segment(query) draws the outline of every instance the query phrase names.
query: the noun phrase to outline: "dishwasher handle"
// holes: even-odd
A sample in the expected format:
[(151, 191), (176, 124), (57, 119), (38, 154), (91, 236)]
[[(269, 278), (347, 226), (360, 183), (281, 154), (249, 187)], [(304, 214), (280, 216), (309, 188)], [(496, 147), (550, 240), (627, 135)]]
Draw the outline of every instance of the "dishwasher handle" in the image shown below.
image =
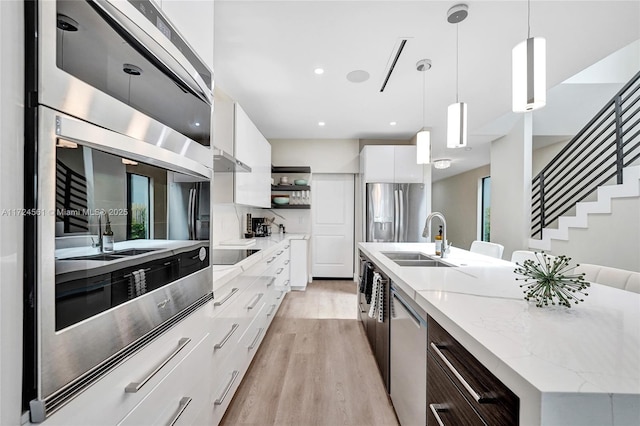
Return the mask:
[(391, 292), (393, 300), (391, 301), (397, 300), (412, 318), (416, 323), (417, 327), (426, 327), (427, 325), (426, 320), (413, 308), (392, 288)]

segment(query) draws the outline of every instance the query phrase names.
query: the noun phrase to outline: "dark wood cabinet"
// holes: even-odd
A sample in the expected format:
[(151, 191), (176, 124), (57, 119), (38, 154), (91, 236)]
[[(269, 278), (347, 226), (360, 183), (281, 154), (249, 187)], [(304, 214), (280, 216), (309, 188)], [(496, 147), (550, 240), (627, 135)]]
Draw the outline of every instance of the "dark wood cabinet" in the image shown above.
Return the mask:
[[(444, 424), (466, 425), (479, 424), (514, 426), (519, 423), (519, 398), (510, 390), (432, 318), (428, 317), (428, 378), (427, 391), (428, 425), (439, 425), (434, 409)], [(472, 417), (474, 412), (478, 420)]]
[[(362, 324), (369, 343), (375, 358), (387, 392), (389, 391), (389, 367), (390, 323), (389, 311), (390, 307), (390, 280), (385, 276), (383, 276), (382, 284), (383, 298), (383, 322), (379, 322), (377, 317), (370, 318), (368, 314), (372, 303), (367, 303), (365, 294), (358, 291), (358, 302), (359, 318)], [(370, 262), (365, 256), (361, 254), (361, 262)]]

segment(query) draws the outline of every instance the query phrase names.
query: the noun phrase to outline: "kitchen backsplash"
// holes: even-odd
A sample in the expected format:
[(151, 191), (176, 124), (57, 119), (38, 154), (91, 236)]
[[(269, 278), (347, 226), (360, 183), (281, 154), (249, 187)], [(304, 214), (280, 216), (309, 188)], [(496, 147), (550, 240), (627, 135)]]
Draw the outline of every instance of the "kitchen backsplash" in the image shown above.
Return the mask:
[(243, 238), (245, 229), (246, 214), (251, 213), (253, 217), (276, 218), (272, 227), (272, 234), (278, 234), (278, 224), (284, 224), (287, 233), (306, 234), (311, 234), (310, 210), (291, 210), (281, 209), (273, 211), (232, 204), (213, 204), (213, 217), (211, 223), (213, 230), (213, 245), (218, 245), (221, 241)]

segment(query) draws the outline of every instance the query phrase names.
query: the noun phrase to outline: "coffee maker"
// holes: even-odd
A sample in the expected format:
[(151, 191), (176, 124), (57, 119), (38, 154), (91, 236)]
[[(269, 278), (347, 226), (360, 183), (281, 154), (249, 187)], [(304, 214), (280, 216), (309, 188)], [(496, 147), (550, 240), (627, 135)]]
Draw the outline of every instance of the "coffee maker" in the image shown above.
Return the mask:
[(266, 237), (271, 235), (271, 226), (265, 220), (265, 218), (252, 218), (252, 230), (255, 237)]

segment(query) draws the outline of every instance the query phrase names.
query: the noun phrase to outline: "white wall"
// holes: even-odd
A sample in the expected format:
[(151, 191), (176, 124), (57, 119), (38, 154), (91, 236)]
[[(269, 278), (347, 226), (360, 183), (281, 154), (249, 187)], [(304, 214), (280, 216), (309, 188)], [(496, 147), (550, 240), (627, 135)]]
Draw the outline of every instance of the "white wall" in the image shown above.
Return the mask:
[(503, 258), (508, 259), (513, 251), (528, 247), (531, 202), (530, 197), (531, 189), (532, 145), (532, 113), (524, 113), (508, 135), (491, 142), (491, 241), (501, 244), (505, 247)]
[(587, 263), (607, 266), (640, 272), (640, 199), (636, 198), (613, 199), (611, 214), (593, 214), (588, 216), (588, 229), (573, 228), (569, 230), (569, 241), (552, 240), (550, 253), (557, 255), (566, 255), (572, 258), (572, 263)]
[[(0, 1), (0, 26), (5, 36), (0, 38), (0, 129), (2, 129), (2, 140), (0, 144), (0, 209), (14, 209), (23, 207), (23, 90), (24, 85), (23, 46), (23, 1)], [(1, 214), (0, 219), (0, 425), (20, 425), (21, 409), (22, 335), (22, 278), (23, 248), (22, 244), (23, 220), (19, 215)]]
[(276, 166), (310, 166), (312, 173), (359, 173), (359, 139), (308, 139), (304, 140), (284, 139), (273, 139), (268, 141), (272, 144), (272, 164)]
[(447, 238), (453, 246), (464, 249), (468, 249), (473, 241), (477, 239), (478, 233), (478, 180), (491, 174), (491, 167), (487, 165), (432, 183), (432, 202), (433, 210), (443, 213), (447, 221)]

